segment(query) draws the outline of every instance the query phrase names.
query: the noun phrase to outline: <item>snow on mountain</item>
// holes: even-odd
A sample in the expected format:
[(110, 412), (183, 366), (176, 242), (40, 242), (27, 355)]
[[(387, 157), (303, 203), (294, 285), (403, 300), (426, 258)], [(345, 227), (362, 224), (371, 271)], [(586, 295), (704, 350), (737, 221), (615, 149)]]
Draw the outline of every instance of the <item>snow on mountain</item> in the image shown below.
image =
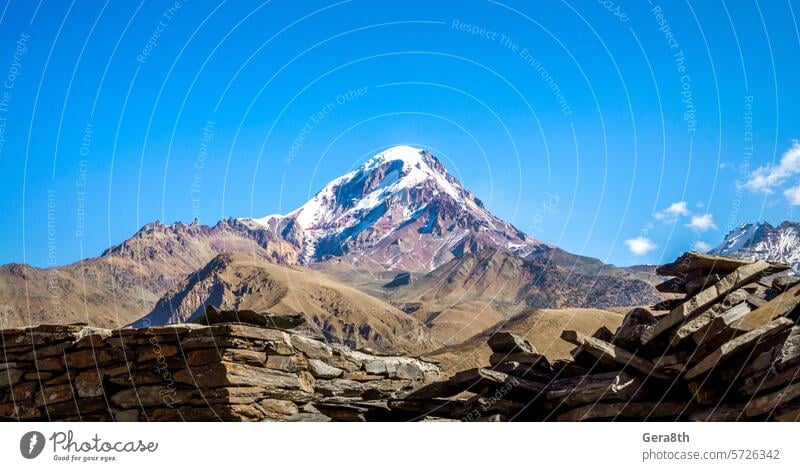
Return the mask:
[(755, 224), (751, 223), (743, 224), (726, 235), (724, 242), (709, 252), (713, 254), (752, 259), (760, 259), (792, 264), (794, 273), (800, 273), (800, 223), (786, 221), (776, 227), (764, 222)]
[(461, 186), (438, 159), (427, 151), (409, 146), (396, 146), (376, 155), (355, 170), (333, 180), (302, 206), (286, 215), (272, 215), (256, 219), (241, 219), (242, 224), (287, 238), (297, 244), (302, 253), (301, 260), (304, 264), (319, 262), (334, 257), (345, 257), (351, 262), (378, 268), (428, 272), (455, 256), (486, 247), (498, 247), (523, 256), (547, 246), (492, 215), (478, 198)]

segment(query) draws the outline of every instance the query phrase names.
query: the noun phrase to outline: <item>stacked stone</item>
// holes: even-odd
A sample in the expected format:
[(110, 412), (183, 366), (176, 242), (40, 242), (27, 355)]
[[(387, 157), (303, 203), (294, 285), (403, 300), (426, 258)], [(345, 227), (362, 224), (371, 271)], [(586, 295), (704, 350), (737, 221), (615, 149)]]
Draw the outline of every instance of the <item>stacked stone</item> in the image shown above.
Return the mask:
[[(0, 418), (8, 420), (95, 421), (197, 421), (279, 420), (283, 421), (380, 420), (389, 418), (385, 400), (440, 378), (440, 370), (432, 363), (408, 357), (379, 355), (328, 344), (294, 331), (299, 318), (290, 316), (264, 316), (251, 313), (231, 319), (231, 314), (215, 311), (201, 320), (210, 325), (186, 324), (133, 329), (106, 330), (80, 325), (49, 325), (0, 331)], [(262, 325), (242, 322), (243, 318)]]
[(489, 340), (491, 366), (464, 371), (447, 380), (430, 384), (389, 403), (389, 407), (401, 412), (420, 411), (428, 416), (461, 420), (672, 420), (717, 421), (757, 420), (800, 421), (800, 293), (800, 278), (774, 275), (788, 269), (788, 265), (687, 253), (656, 271), (669, 278), (657, 289), (679, 295), (650, 309), (636, 308), (629, 312), (615, 333), (603, 327), (590, 337), (574, 331), (565, 331), (561, 338), (576, 345), (570, 361), (547, 362), (528, 342), (507, 332), (496, 333)]

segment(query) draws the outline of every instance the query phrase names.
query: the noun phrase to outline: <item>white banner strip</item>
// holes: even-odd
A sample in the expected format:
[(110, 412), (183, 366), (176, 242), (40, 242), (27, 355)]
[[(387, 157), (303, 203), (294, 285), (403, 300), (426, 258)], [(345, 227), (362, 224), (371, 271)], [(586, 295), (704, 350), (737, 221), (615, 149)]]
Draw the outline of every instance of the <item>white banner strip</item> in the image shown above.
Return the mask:
[(387, 470), (436, 469), (496, 470), (512, 466), (524, 469), (580, 469), (585, 466), (589, 469), (684, 469), (796, 469), (800, 465), (798, 439), (800, 428), (798, 424), (732, 423), (567, 423), (381, 423), (359, 424), (292, 423), (73, 423), (0, 423), (0, 455), (5, 470), (80, 469), (99, 467), (103, 469), (185, 469), (188, 465), (202, 469), (323, 469), (327, 471), (369, 469)]

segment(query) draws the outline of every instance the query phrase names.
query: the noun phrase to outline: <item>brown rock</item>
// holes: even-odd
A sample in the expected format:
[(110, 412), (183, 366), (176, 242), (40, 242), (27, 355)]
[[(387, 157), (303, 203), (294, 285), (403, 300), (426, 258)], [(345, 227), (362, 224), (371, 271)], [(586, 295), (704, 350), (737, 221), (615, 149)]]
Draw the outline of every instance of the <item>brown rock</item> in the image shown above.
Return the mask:
[(331, 380), (317, 380), (315, 383), (315, 391), (327, 397), (332, 396), (359, 397), (364, 391), (364, 385), (360, 382), (342, 379), (333, 379)]
[(380, 375), (374, 375), (362, 373), (354, 372), (345, 372), (342, 376), (343, 380), (344, 379), (362, 382), (377, 380), (384, 378)]
[(682, 277), (675, 277), (667, 280), (655, 286), (656, 290), (663, 293), (686, 293), (686, 280)]
[(135, 386), (142, 386), (151, 384), (168, 383), (172, 381), (170, 370), (155, 371), (143, 370), (131, 371), (130, 374), (114, 376), (108, 379), (109, 382), (116, 385)]
[(715, 273), (707, 275), (698, 277), (687, 282), (685, 286), (685, 291), (690, 297), (701, 291), (719, 282), (722, 278), (721, 274)]
[(23, 383), (19, 383), (12, 387), (9, 397), (9, 402), (13, 402), (26, 401), (30, 400), (34, 397), (34, 393), (39, 386), (39, 382), (27, 382)]
[(228, 324), (212, 325), (206, 329), (215, 337), (226, 337), (230, 336), (263, 341), (267, 344), (268, 353), (272, 352), (277, 354), (284, 355), (293, 353), (292, 345), (290, 342), (290, 336), (286, 332), (247, 325)]
[(22, 378), (25, 371), (11, 368), (0, 371), (0, 389), (4, 389), (14, 385)]
[[(101, 366), (105, 366), (121, 362), (125, 362), (126, 358), (122, 350), (112, 349), (106, 349), (98, 350), (88, 349), (65, 354), (65, 362), (67, 366), (71, 368), (84, 369)], [(130, 352), (128, 358), (132, 361), (133, 357)]]
[(149, 421), (259, 421), (264, 419), (265, 415), (262, 409), (256, 404), (252, 405), (242, 404), (220, 404), (204, 407), (190, 407), (160, 408), (147, 413)]
[(721, 313), (714, 313), (711, 317), (710, 322), (703, 327), (692, 333), (691, 337), (697, 345), (701, 345), (708, 340), (728, 330), (733, 329), (732, 325), (748, 313), (751, 312), (748, 303), (741, 303)]
[(710, 287), (705, 289), (661, 318), (654, 326), (643, 333), (642, 344), (646, 343), (694, 315), (700, 313), (714, 303), (732, 291), (746, 284), (752, 280), (769, 273), (774, 267), (765, 261), (758, 261), (741, 266)]
[(561, 338), (578, 346), (599, 360), (616, 364), (622, 367), (631, 367), (647, 375), (657, 378), (668, 379), (668, 376), (656, 370), (654, 365), (651, 361), (640, 357), (622, 348), (607, 342), (587, 336), (577, 331), (563, 331)]
[(304, 356), (300, 355), (269, 355), (266, 360), (266, 367), (277, 370), (293, 373), (306, 369), (308, 366), (308, 362)]
[(581, 421), (597, 419), (605, 419), (621, 417), (642, 418), (646, 418), (653, 419), (679, 416), (686, 408), (686, 404), (663, 402), (618, 402), (614, 403), (600, 403), (583, 406), (569, 411), (558, 416), (555, 420), (562, 421)]
[(150, 385), (127, 389), (117, 392), (111, 396), (111, 402), (124, 409), (158, 406), (168, 406), (185, 403), (193, 396), (193, 391), (160, 385)]
[(308, 370), (315, 378), (326, 379), (333, 379), (342, 376), (343, 370), (333, 367), (318, 359), (308, 359)]
[(507, 331), (499, 331), (490, 336), (487, 342), (492, 351), (496, 353), (516, 353), (520, 352), (525, 353), (537, 353), (533, 346), (525, 339)]
[(202, 388), (211, 388), (225, 386), (261, 386), (269, 388), (298, 389), (301, 385), (297, 375), (271, 369), (225, 362), (222, 362), (195, 368), (189, 368), (179, 371), (174, 374), (175, 381), (193, 385)]
[(698, 409), (691, 413), (688, 418), (690, 421), (701, 422), (730, 422), (739, 420), (743, 415), (744, 405), (738, 404), (717, 404), (703, 409)]
[(332, 355), (332, 348), (322, 342), (299, 335), (294, 334), (290, 338), (290, 342), (292, 346), (303, 353), (311, 359), (326, 359)]
[(536, 353), (530, 353), (521, 352), (517, 353), (493, 353), (490, 357), (489, 361), (492, 366), (506, 362), (514, 362), (531, 366), (542, 364), (543, 365), (547, 365), (547, 361), (544, 356)]
[(187, 356), (187, 363), (192, 366), (203, 365), (216, 362), (225, 361), (246, 364), (256, 366), (264, 366), (267, 359), (266, 353), (251, 350), (227, 348), (202, 349), (190, 351)]
[(102, 382), (102, 374), (95, 369), (91, 369), (81, 373), (75, 378), (75, 387), (80, 397), (98, 397), (104, 395), (104, 390)]
[(271, 414), (290, 416), (298, 413), (298, 407), (293, 402), (284, 400), (274, 399), (264, 399), (258, 403), (265, 411)]
[(685, 379), (691, 379), (700, 375), (708, 371), (724, 359), (729, 357), (741, 349), (790, 326), (794, 324), (791, 320), (784, 318), (779, 318), (759, 328), (746, 333), (725, 343), (719, 348), (704, 358), (685, 374)]
[(555, 380), (546, 387), (546, 398), (551, 401), (556, 401), (561, 404), (568, 406), (592, 403), (602, 400), (612, 400), (627, 401), (633, 398), (640, 388), (640, 382), (638, 378), (622, 372), (608, 372)]
[(228, 310), (222, 311), (211, 305), (208, 305), (204, 314), (198, 318), (196, 322), (200, 324), (210, 325), (223, 323), (240, 322), (275, 329), (293, 329), (302, 325), (305, 323), (305, 317), (301, 314), (278, 315), (270, 313), (260, 313), (250, 310)]
[(76, 399), (53, 404), (48, 404), (46, 408), (46, 412), (50, 420), (71, 420), (90, 421), (113, 420), (113, 414), (109, 411), (105, 400), (98, 400), (95, 398), (76, 398)]
[(0, 418), (6, 418), (14, 420), (29, 420), (40, 419), (42, 418), (42, 414), (39, 408), (34, 406), (34, 404), (30, 401), (19, 402), (0, 404)]
[(771, 287), (778, 292), (783, 292), (792, 287), (800, 283), (800, 278), (792, 276), (784, 276), (776, 276), (772, 281)]
[(63, 357), (57, 356), (56, 357), (36, 358), (35, 363), (37, 371), (63, 371), (64, 367)]
[(120, 411), (115, 414), (115, 420), (121, 422), (138, 422), (140, 417), (140, 409), (129, 409), (127, 410)]
[(54, 386), (49, 386), (43, 387), (35, 397), (34, 402), (37, 406), (49, 406), (53, 404), (74, 399), (72, 384), (65, 384)]
[[(671, 263), (663, 265), (657, 268), (656, 273), (663, 276), (680, 276), (695, 271), (711, 272), (727, 274), (747, 264), (752, 263), (751, 261), (721, 256), (704, 254), (696, 252), (687, 252)], [(770, 271), (766, 274), (772, 274), (786, 270), (791, 267), (785, 264), (775, 263), (770, 265)]]
[(641, 340), (643, 332), (649, 327), (655, 325), (658, 321), (655, 315), (649, 310), (645, 308), (637, 307), (627, 313), (623, 320), (621, 325), (614, 334), (613, 343), (629, 350), (635, 350), (641, 346)]
[(800, 397), (800, 384), (796, 383), (774, 392), (763, 396), (751, 399), (744, 408), (745, 414), (749, 417), (753, 417), (758, 416), (775, 411), (778, 407), (795, 399)]
[(772, 414), (770, 418), (775, 421), (782, 422), (796, 422), (800, 421), (800, 403), (789, 403), (780, 407)]
[(137, 359), (139, 362), (143, 362), (160, 358), (168, 357), (176, 355), (179, 353), (178, 347), (174, 345), (151, 345), (153, 346), (141, 348), (137, 350)]
[(747, 314), (730, 326), (740, 330), (748, 331), (762, 326), (776, 318), (790, 313), (800, 305), (800, 285), (796, 285), (777, 296), (765, 304)]

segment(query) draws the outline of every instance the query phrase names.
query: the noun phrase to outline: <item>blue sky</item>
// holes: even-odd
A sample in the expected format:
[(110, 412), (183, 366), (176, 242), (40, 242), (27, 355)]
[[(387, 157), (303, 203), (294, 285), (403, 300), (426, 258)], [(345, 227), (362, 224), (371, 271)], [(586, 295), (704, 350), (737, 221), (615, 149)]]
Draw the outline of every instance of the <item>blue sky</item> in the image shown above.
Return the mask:
[(0, 89), (0, 196), (6, 229), (0, 237), (0, 263), (25, 262), (38, 266), (70, 263), (126, 239), (147, 221), (200, 221), (209, 225), (228, 216), (244, 217), (291, 211), (327, 182), (387, 146), (407, 143), (431, 149), (496, 214), (536, 237), (569, 250), (621, 265), (665, 261), (698, 244), (716, 245), (728, 230), (745, 221), (794, 219), (793, 206), (800, 203), (800, 152), (792, 142), (800, 136), (799, 37), (795, 15), (800, 5), (787, 1), (763, 2), (615, 2), (365, 1), (179, 2), (11, 1), (0, 7)]

